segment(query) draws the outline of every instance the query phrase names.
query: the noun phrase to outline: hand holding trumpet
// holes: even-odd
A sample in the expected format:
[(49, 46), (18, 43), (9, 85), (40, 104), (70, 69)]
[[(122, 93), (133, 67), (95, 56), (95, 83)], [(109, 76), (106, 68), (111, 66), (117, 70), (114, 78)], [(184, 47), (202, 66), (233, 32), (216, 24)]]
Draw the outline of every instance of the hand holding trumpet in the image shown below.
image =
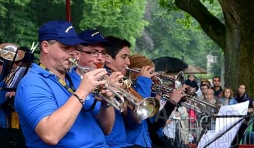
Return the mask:
[(120, 72), (113, 72), (108, 78), (108, 80), (114, 83), (119, 87), (123, 86), (122, 85), (122, 81), (121, 81), (124, 77), (124, 75)]
[(154, 67), (149, 66), (145, 66), (141, 68), (140, 71), (140, 76), (142, 76), (146, 77), (151, 78), (156, 75), (158, 74), (154, 72)]
[(86, 94), (90, 94), (89, 93), (94, 91), (97, 87), (101, 85), (105, 85), (106, 83), (106, 81), (104, 80), (99, 80), (101, 77), (107, 74), (106, 70), (102, 68), (98, 69), (95, 69), (91, 71), (87, 72), (83, 74), (83, 78), (81, 82), (77, 91), (82, 91), (86, 93)]
[(185, 92), (188, 86), (187, 85), (183, 85), (181, 88), (177, 89), (173, 89), (172, 93), (170, 94), (170, 98), (173, 102), (178, 103), (181, 99), (187, 95)]

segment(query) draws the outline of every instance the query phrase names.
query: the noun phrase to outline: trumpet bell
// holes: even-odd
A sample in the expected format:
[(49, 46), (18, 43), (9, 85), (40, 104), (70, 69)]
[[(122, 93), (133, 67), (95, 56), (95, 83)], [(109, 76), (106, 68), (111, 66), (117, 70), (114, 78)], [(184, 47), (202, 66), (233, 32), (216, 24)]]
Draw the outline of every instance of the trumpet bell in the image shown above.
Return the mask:
[[(1, 57), (7, 60), (11, 61), (18, 61), (22, 59), (23, 57), (24, 59), (25, 53), (23, 50), (18, 50), (18, 46), (16, 44), (10, 43), (3, 43), (1, 44), (0, 45), (0, 57)], [(15, 57), (15, 60), (14, 59)]]
[(160, 106), (160, 102), (156, 99), (153, 97), (149, 97), (144, 99), (139, 103), (139, 104), (136, 109), (135, 112), (136, 110), (135, 114), (136, 112), (136, 117), (141, 120), (144, 120), (148, 118), (152, 117), (156, 114), (158, 113)]

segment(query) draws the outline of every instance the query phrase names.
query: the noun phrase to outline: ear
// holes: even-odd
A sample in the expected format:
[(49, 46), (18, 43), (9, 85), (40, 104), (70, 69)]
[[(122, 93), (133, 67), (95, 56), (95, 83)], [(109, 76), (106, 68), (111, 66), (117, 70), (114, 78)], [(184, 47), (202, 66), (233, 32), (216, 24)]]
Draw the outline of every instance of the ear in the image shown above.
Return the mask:
[(106, 61), (107, 63), (111, 63), (111, 62), (113, 58), (109, 55), (106, 56)]
[(47, 54), (49, 51), (49, 46), (50, 46), (48, 42), (46, 41), (42, 41), (41, 44), (41, 50), (45, 53)]
[(80, 52), (76, 50), (74, 52), (74, 56), (79, 62), (80, 58)]

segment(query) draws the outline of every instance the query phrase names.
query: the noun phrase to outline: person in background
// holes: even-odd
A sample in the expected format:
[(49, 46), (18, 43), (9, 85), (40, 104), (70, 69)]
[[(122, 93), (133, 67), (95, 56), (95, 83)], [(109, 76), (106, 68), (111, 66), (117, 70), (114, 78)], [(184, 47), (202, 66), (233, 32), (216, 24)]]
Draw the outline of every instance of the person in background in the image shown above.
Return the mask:
[(194, 90), (198, 91), (199, 88), (197, 82), (194, 80), (196, 79), (195, 75), (190, 74), (189, 76), (188, 74), (188, 79), (183, 83), (185, 84), (194, 88), (196, 89)]
[[(68, 72), (73, 65), (69, 61), (70, 58), (74, 58), (77, 54), (77, 45), (86, 42), (78, 38), (74, 28), (70, 22), (66, 21), (55, 20), (45, 23), (39, 30), (39, 39), (40, 55), (38, 64), (33, 63), (31, 68), (19, 84), (16, 92), (14, 105), (19, 116), (21, 128), (26, 140), (27, 147), (47, 148), (50, 147), (94, 147), (92, 143), (88, 143), (86, 139), (83, 137), (87, 130), (87, 126), (93, 129), (93, 125), (86, 124), (87, 122), (87, 114), (82, 109), (90, 92), (91, 92), (99, 86), (105, 85), (106, 81), (98, 79), (107, 74), (106, 70), (102, 68), (93, 70), (84, 74), (83, 78), (78, 87), (75, 89), (71, 78)], [(102, 142), (98, 147), (107, 147)], [(109, 94), (106, 90), (101, 92), (108, 96)], [(107, 124), (106, 121), (98, 124)], [(90, 135), (92, 138), (98, 135)]]
[[(0, 112), (0, 130), (1, 128), (5, 128), (7, 127), (6, 122), (6, 117), (5, 113), (2, 109), (1, 107)], [(6, 99), (5, 97), (6, 91), (2, 91), (1, 89), (0, 93), (0, 104), (1, 106), (2, 102), (3, 104)], [(3, 61), (1, 58), (0, 60), (0, 73), (1, 71), (0, 75), (0, 79), (2, 76)], [(0, 84), (0, 88), (2, 88), (4, 85), (4, 81), (1, 81)]]
[[(241, 102), (249, 101), (248, 109), (248, 113), (252, 114), (253, 112), (253, 100), (246, 92), (246, 85), (244, 84), (239, 84), (237, 88), (237, 95), (236, 93), (235, 100), (239, 103), (243, 103)], [(251, 128), (253, 129), (249, 128), (248, 127), (246, 134), (242, 136), (244, 137), (243, 140), (243, 144), (249, 144), (254, 143), (254, 134), (253, 127)], [(252, 124), (249, 126), (253, 126), (253, 124), (252, 122)]]
[(249, 107), (248, 107), (251, 111), (253, 108), (253, 100), (246, 92), (246, 88), (245, 84), (239, 84), (237, 89), (237, 93), (235, 97), (235, 100), (239, 103), (247, 101), (249, 101)]
[(205, 83), (201, 83), (201, 84), (200, 88), (202, 93), (199, 97), (198, 95), (198, 99), (203, 100), (204, 100), (206, 91), (209, 89), (209, 85), (208, 85)]
[[(213, 107), (206, 105), (206, 108), (205, 113), (209, 116), (213, 116), (218, 113), (219, 109), (219, 108), (222, 104), (222, 103), (214, 94), (214, 93), (213, 89), (208, 89), (205, 94), (205, 101), (209, 103), (214, 106), (215, 107)], [(209, 130), (214, 130), (215, 128), (215, 119), (212, 118), (209, 125), (207, 126)]]
[(222, 90), (221, 84), (221, 80), (219, 76), (214, 76), (213, 79), (213, 85), (212, 89), (214, 90), (214, 95), (219, 98), (221, 97), (221, 93), (223, 89)]
[[(0, 59), (0, 75), (2, 74), (3, 62), (4, 61)], [(2, 76), (0, 76), (0, 77), (1, 77)]]
[(203, 83), (204, 85), (204, 83), (208, 85), (210, 88), (211, 86), (211, 84), (209, 80), (205, 78), (203, 78), (200, 80), (198, 92), (197, 90), (196, 93), (198, 97), (202, 95), (201, 88), (200, 88)]
[[(23, 67), (26, 62), (27, 64), (27, 60), (32, 60), (32, 57), (30, 57), (29, 49), (25, 47), (17, 47), (17, 57), (19, 57), (16, 61), (12, 60), (13, 61), (5, 60), (6, 64), (5, 71), (9, 71), (5, 77), (1, 87), (3, 87), (3, 90), (1, 91), (1, 95), (5, 94), (0, 98), (4, 101), (0, 103), (1, 104), (1, 108), (5, 113), (7, 121), (5, 125), (7, 126), (5, 127), (19, 129), (19, 121), (18, 116), (14, 109), (14, 98), (16, 89), (19, 82), (24, 76), (26, 73), (26, 67)], [(9, 43), (5, 46), (11, 45), (13, 44)], [(29, 66), (27, 69), (28, 70)]]
[(231, 105), (239, 103), (235, 100), (234, 96), (233, 91), (231, 88), (227, 87), (223, 89), (222, 93), (222, 97), (220, 98), (220, 102), (221, 101), (223, 105)]
[(180, 107), (176, 107), (174, 111), (172, 113), (167, 121), (165, 126), (163, 129), (164, 136), (162, 137), (167, 148), (168, 147), (187, 147), (187, 145), (185, 145), (189, 143), (189, 138), (190, 134), (188, 126), (188, 114), (187, 109), (183, 106), (178, 106)]

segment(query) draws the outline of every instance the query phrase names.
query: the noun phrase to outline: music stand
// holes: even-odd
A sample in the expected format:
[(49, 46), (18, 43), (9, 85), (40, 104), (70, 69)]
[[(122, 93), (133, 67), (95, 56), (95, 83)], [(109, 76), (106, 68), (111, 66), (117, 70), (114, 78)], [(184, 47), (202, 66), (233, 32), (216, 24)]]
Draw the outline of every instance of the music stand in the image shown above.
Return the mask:
[(231, 147), (237, 145), (239, 145), (239, 140), (238, 142), (236, 138), (237, 138), (245, 132), (243, 132), (246, 128), (246, 123), (242, 124), (245, 118), (247, 120), (251, 119), (249, 115), (247, 115), (248, 105), (249, 101), (245, 101), (247, 102), (240, 103), (233, 105), (222, 106), (217, 116), (211, 116), (211, 118), (218, 118), (220, 119), (216, 119), (216, 127), (214, 131), (207, 131), (207, 133), (202, 136), (202, 140), (199, 141), (198, 146), (199, 148), (208, 147), (217, 147), (222, 145), (222, 143), (224, 147)]

